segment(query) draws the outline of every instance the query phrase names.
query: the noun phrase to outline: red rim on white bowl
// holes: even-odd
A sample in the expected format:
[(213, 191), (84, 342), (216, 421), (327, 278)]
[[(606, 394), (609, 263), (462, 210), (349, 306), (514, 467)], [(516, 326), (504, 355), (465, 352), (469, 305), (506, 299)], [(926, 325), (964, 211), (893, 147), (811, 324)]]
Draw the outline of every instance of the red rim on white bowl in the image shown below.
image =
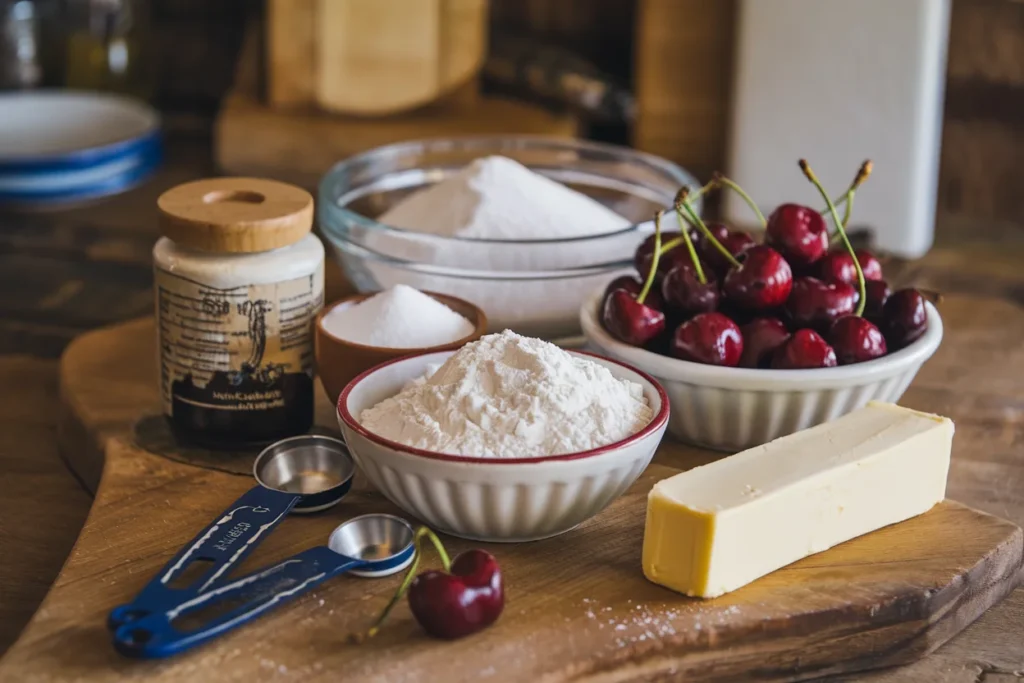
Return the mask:
[(650, 384), (657, 393), (661, 405), (659, 411), (643, 429), (624, 439), (596, 448), (584, 451), (531, 458), (489, 458), (441, 453), (410, 447), (374, 434), (361, 425), (352, 415), (347, 407), (348, 396), (357, 385), (375, 373), (388, 366), (422, 356), (446, 354), (450, 357), (456, 351), (444, 352), (424, 352), (412, 354), (388, 361), (362, 372), (347, 384), (340, 394), (336, 408), (339, 418), (352, 430), (375, 443), (403, 453), (425, 458), (450, 462), (501, 465), (521, 465), (557, 461), (568, 461), (595, 457), (641, 441), (657, 431), (668, 422), (670, 407), (667, 393), (658, 381), (648, 374), (624, 362), (594, 353), (574, 350), (568, 352), (575, 355), (591, 357), (620, 366), (642, 378)]

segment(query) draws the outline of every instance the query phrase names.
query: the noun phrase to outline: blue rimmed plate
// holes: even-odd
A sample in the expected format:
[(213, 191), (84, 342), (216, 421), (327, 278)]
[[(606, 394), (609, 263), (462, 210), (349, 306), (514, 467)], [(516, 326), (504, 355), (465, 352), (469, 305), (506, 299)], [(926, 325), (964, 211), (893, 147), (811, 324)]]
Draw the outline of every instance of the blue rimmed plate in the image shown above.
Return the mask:
[(89, 92), (65, 91), (38, 91), (0, 95), (0, 203), (34, 206), (82, 201), (120, 192), (141, 182), (157, 168), (161, 159), (160, 119), (156, 111), (145, 104), (125, 97)]

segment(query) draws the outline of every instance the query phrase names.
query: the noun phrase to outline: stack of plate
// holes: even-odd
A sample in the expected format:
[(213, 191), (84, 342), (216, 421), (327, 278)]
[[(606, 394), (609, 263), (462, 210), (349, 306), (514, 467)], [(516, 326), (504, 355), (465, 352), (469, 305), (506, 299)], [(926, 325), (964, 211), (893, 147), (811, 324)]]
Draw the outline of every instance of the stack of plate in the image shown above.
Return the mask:
[(121, 192), (145, 180), (157, 167), (161, 158), (160, 120), (156, 111), (141, 102), (118, 96), (87, 92), (61, 91), (37, 91), (0, 95), (0, 205), (35, 207), (75, 203)]

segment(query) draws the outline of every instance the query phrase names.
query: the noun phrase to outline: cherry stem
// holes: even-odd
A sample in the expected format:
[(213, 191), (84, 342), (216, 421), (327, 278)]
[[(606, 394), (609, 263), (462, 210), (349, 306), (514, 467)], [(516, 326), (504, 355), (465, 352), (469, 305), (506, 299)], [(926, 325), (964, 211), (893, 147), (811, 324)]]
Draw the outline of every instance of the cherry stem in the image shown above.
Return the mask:
[(690, 199), (693, 200), (698, 199), (708, 192), (720, 186), (718, 178), (713, 177), (713, 178), (695, 192), (690, 195)]
[[(846, 209), (843, 213), (843, 227), (850, 227), (850, 214), (853, 213), (853, 191), (848, 191), (847, 194), (843, 196), (843, 201), (846, 202)], [(841, 242), (844, 240), (840, 236), (839, 230), (837, 230), (828, 236), (828, 244), (833, 245)], [(839, 202), (835, 202), (836, 206), (839, 207)], [(825, 208), (825, 212), (829, 211)]]
[[(691, 195), (687, 195), (692, 199), (699, 198), (711, 190), (719, 186), (717, 179), (713, 178)], [(697, 225), (687, 216), (683, 215), (679, 208), (681, 202), (682, 190), (675, 197), (674, 205), (678, 216), (686, 220), (687, 223), (696, 229)], [(683, 243), (677, 239), (670, 243)], [(685, 188), (689, 192), (688, 188)]]
[(685, 211), (689, 219), (694, 223), (704, 236), (727, 260), (733, 267), (739, 267), (740, 263), (714, 236), (702, 220), (693, 209), (689, 201), (689, 189), (684, 186), (676, 196), (676, 205), (677, 211)]
[[(857, 273), (858, 287), (860, 297), (858, 305), (854, 313), (857, 316), (862, 316), (866, 305), (866, 288), (864, 274), (856, 254), (849, 240), (844, 227), (840, 220), (835, 206), (806, 160), (800, 158), (799, 165), (803, 173), (819, 192), (827, 204), (833, 220), (845, 246), (852, 258)], [(870, 172), (870, 162), (865, 162)]]
[(844, 211), (842, 223), (844, 228), (848, 227), (852, 212), (855, 192), (851, 190), (846, 194), (847, 200)]
[(646, 297), (652, 288), (661, 255), (661, 238), (660, 221), (663, 211), (660, 211), (655, 214), (654, 222), (655, 226), (655, 242), (653, 256), (644, 286), (635, 300), (642, 305)]
[(414, 553), (413, 560), (400, 586), (372, 627), (366, 632), (365, 636), (356, 635), (351, 639), (359, 641), (375, 636), (394, 607), (406, 593), (416, 575), (422, 555), (422, 544), (424, 537), (431, 541), (440, 557), (445, 572), (451, 572), (451, 561), (441, 541), (433, 531), (426, 527), (420, 527), (414, 537)]
[(767, 226), (767, 220), (753, 199), (736, 183), (722, 174), (716, 173), (712, 180), (721, 184), (740, 195), (743, 200), (752, 210), (758, 218), (763, 228)]
[(682, 234), (682, 236), (673, 240), (668, 243), (670, 245), (681, 240), (686, 246), (700, 284), (707, 284), (707, 279), (702, 267), (694, 246), (689, 236), (689, 227), (684, 220), (680, 207), (676, 207), (676, 213)]
[[(873, 168), (873, 164), (871, 160), (866, 160), (861, 164), (853, 181), (842, 197), (834, 200), (834, 204), (838, 207), (841, 203), (846, 202), (843, 219), (843, 227), (848, 228), (852, 212), (854, 195), (859, 187), (867, 180), (871, 173)], [(834, 242), (840, 240), (838, 232), (830, 237), (830, 241)], [(827, 208), (818, 213), (825, 214), (828, 210)]]
[(940, 292), (933, 290), (917, 288), (918, 293), (925, 299), (929, 301), (938, 308), (943, 303), (944, 297)]

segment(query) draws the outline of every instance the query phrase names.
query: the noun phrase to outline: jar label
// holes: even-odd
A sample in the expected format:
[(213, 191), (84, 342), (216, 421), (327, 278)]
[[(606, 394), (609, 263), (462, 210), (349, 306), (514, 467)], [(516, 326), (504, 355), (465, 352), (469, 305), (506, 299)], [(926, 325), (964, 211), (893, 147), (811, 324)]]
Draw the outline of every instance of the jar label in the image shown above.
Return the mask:
[(163, 410), (178, 425), (204, 434), (231, 436), (240, 441), (276, 438), (278, 434), (306, 430), (313, 416), (313, 353), (312, 322), (323, 303), (323, 265), (314, 274), (286, 281), (220, 289), (188, 279), (156, 267), (155, 284), (159, 322), (158, 338)]

